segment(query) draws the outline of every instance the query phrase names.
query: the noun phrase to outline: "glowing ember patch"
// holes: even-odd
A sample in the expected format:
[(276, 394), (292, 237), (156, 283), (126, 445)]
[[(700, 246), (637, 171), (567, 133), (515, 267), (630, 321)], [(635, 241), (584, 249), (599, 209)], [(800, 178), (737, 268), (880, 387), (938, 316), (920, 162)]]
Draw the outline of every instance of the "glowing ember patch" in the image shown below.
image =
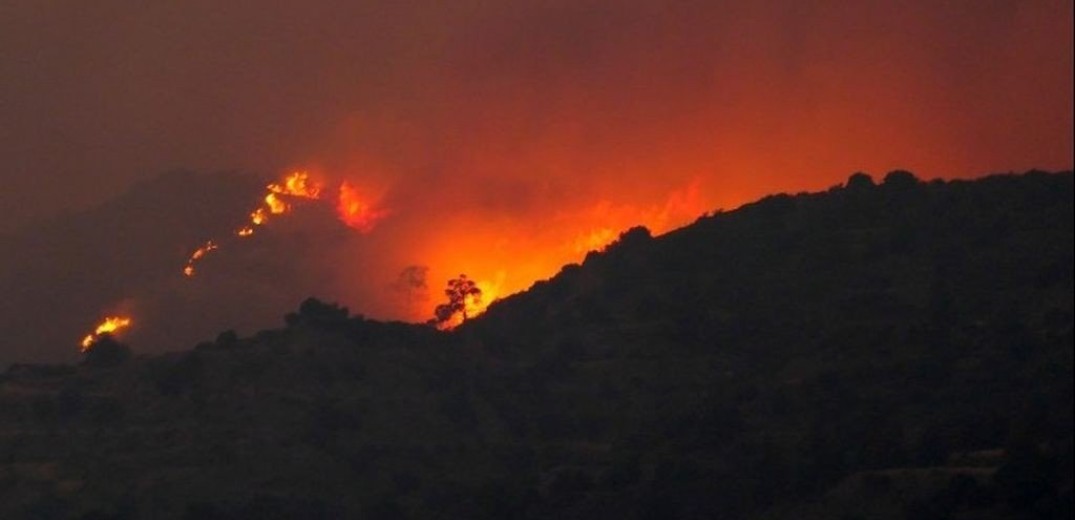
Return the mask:
[[(250, 214), (250, 220), (253, 225), (260, 225), (264, 224), (267, 220), (267, 216), (263, 208), (259, 208)], [(251, 229), (252, 233), (252, 228), (247, 227), (243, 229)]]
[(107, 334), (114, 335), (120, 331), (130, 326), (132, 322), (131, 318), (127, 317), (106, 317), (104, 321), (97, 326), (94, 332), (85, 336), (81, 343), (80, 351), (85, 352), (91, 349), (94, 344), (98, 341), (103, 334)]
[(373, 204), (364, 199), (355, 187), (345, 181), (339, 188), (337, 207), (337, 215), (340, 220), (350, 227), (364, 233), (372, 231), (379, 220), (385, 216), (387, 212), (375, 208)]
[(188, 277), (192, 277), (195, 273), (195, 263), (202, 259), (208, 253), (219, 248), (212, 240), (206, 242), (203, 246), (198, 248), (192, 253), (183, 269), (183, 274)]

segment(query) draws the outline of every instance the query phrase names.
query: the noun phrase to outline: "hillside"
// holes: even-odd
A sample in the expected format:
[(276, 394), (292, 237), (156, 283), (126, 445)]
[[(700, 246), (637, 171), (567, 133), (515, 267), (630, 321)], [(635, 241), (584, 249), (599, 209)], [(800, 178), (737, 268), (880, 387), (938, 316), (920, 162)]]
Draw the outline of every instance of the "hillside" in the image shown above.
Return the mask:
[[(142, 182), (100, 205), (36, 223), (9, 237), (0, 237), (0, 250), (16, 252), (0, 257), (0, 319), (0, 371), (12, 363), (77, 361), (77, 341), (105, 315), (135, 313), (138, 317), (129, 338), (138, 344), (140, 352), (157, 353), (184, 348), (227, 327), (250, 332), (275, 324), (280, 312), (311, 293), (320, 294), (333, 284), (323, 282), (305, 251), (316, 249), (323, 255), (348, 238), (334, 218), (319, 213), (320, 207), (303, 207), (295, 225), (314, 223), (295, 230), (283, 225), (244, 242), (243, 247), (227, 242), (230, 233), (260, 201), (260, 192), (267, 181), (251, 175), (230, 172), (196, 173), (176, 171)], [(222, 242), (227, 254), (214, 255), (206, 261), (212, 267), (191, 280), (179, 274), (188, 255), (210, 238)]]
[[(174, 171), (138, 185), (102, 205), (35, 223), (9, 237), (0, 237), (1, 250), (15, 252), (0, 258), (0, 330), (6, 335), (0, 346), (0, 368), (12, 362), (37, 361), (73, 361), (71, 344), (100, 318), (100, 313), (140, 292), (178, 292), (168, 285), (190, 249), (203, 242), (208, 231), (234, 218), (235, 207), (246, 207), (260, 183), (258, 179), (229, 174), (198, 174)], [(154, 302), (146, 301), (146, 307), (155, 308)]]
[(975, 181), (920, 182), (907, 172), (892, 172), (878, 185), (862, 173), (824, 193), (771, 196), (731, 212), (719, 212), (659, 238), (638, 227), (623, 234), (617, 242), (446, 334), (425, 326), (371, 321), (310, 298), (278, 328), (239, 338), (229, 331), (186, 352), (125, 358), (103, 349), (80, 365), (14, 365), (0, 379), (0, 517), (7, 518), (894, 518), (1070, 518), (1072, 514), (1073, 370), (1073, 174), (996, 175)]

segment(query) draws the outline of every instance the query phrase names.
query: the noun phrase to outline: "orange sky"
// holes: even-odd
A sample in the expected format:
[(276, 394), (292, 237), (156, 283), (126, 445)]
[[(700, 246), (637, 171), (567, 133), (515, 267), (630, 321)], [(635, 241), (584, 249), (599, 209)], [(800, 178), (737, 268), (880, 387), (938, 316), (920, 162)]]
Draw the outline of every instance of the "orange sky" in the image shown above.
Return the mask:
[[(432, 292), (459, 270), (510, 292), (525, 287), (631, 224), (642, 223), (662, 232), (716, 208), (731, 208), (771, 192), (817, 190), (839, 183), (854, 171), (912, 170), (924, 178), (973, 176), (1011, 170), (1071, 168), (1073, 151), (1072, 6), (1070, 0), (917, 2), (683, 1), (535, 1), (281, 2), (200, 0), (181, 2), (9, 2), (0, 7), (0, 155), (4, 158), (1, 233), (36, 219), (98, 204), (136, 182), (175, 168), (211, 171), (234, 169), (274, 176), (297, 166), (371, 194), (389, 214), (355, 251), (333, 252), (342, 298), (396, 317), (409, 312), (377, 295), (407, 265), (428, 265)], [(375, 281), (344, 266), (372, 265)]]

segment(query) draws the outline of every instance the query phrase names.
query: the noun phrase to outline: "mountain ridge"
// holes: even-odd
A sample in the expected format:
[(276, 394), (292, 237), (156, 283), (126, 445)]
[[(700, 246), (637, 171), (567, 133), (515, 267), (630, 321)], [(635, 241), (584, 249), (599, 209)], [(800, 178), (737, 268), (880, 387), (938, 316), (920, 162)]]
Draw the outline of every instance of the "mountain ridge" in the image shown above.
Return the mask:
[(285, 326), (242, 338), (227, 331), (189, 351), (63, 366), (14, 366), (0, 381), (0, 515), (16, 518), (141, 517), (188, 518), (301, 517), (642, 518), (787, 518), (1062, 517), (1071, 508), (1072, 370), (1072, 174), (1035, 172), (965, 181), (920, 181), (908, 172), (892, 172), (878, 185), (861, 173), (825, 193), (775, 195), (654, 238), (641, 227), (524, 293), (504, 299), (448, 334), (420, 325), (372, 321), (312, 298), (285, 317)]

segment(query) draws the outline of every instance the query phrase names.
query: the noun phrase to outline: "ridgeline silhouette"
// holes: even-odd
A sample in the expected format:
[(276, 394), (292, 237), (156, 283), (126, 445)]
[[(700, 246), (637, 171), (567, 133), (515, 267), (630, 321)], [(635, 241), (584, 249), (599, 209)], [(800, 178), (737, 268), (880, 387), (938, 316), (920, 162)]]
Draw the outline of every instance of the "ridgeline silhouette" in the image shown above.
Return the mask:
[(1070, 518), (1072, 513), (1073, 195), (1071, 172), (998, 175), (974, 181), (921, 182), (908, 172), (892, 172), (879, 185), (863, 173), (824, 193), (772, 196), (655, 238), (644, 228), (629, 229), (616, 243), (445, 333), (427, 325), (376, 322), (311, 297), (286, 318), (286, 326), (241, 338), (229, 330), (187, 352), (154, 356), (112, 356), (79, 365), (14, 365), (0, 379), (0, 518), (881, 518)]

